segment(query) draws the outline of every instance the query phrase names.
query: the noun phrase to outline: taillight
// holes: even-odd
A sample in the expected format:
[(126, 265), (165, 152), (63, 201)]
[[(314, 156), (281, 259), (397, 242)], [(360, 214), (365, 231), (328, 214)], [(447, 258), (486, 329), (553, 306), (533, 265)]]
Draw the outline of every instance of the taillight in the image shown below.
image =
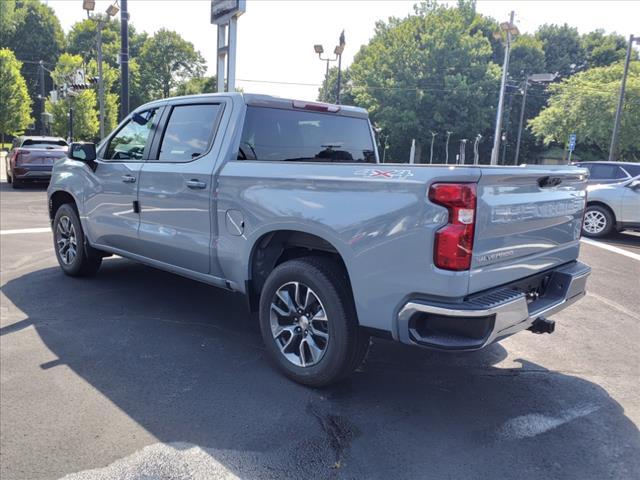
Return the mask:
[(468, 183), (438, 183), (432, 185), (429, 191), (429, 198), (433, 203), (447, 207), (449, 214), (448, 224), (435, 233), (434, 262), (438, 268), (457, 271), (468, 270), (471, 264), (474, 233), (476, 206), (476, 185)]
[(21, 158), (27, 156), (31, 153), (28, 151), (22, 150), (18, 150), (16, 153), (15, 161), (15, 165), (20, 165), (22, 161), (23, 158)]

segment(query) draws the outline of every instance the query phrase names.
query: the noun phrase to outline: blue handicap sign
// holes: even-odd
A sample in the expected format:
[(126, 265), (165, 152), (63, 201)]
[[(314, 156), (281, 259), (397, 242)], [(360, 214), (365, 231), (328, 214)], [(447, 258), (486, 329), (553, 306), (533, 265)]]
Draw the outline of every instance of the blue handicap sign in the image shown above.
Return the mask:
[(575, 149), (576, 141), (576, 134), (570, 134), (569, 137), (569, 144), (568, 146), (570, 151), (572, 151)]

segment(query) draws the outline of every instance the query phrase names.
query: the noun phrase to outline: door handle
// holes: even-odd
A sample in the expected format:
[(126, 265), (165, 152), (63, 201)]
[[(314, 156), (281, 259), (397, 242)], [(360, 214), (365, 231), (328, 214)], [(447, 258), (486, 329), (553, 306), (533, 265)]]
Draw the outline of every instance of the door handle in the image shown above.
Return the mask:
[(191, 189), (202, 189), (206, 188), (206, 183), (198, 180), (197, 179), (193, 179), (186, 182), (187, 187)]
[(122, 181), (125, 183), (135, 183), (137, 178), (131, 175), (123, 175), (122, 177)]

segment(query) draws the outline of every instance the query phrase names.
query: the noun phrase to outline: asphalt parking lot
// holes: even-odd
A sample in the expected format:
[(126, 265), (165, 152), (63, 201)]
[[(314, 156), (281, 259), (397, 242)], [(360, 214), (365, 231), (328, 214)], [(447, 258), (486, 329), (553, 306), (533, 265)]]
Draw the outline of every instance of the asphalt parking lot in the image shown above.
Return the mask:
[(469, 354), (442, 354), (375, 340), (364, 367), (349, 381), (331, 389), (311, 390), (284, 379), (266, 360), (256, 324), (248, 314), (241, 297), (118, 258), (106, 259), (97, 277), (81, 280), (64, 276), (55, 262), (43, 188), (13, 190), (5, 183), (0, 184), (0, 303), (0, 478), (13, 479), (297, 478), (570, 479), (638, 479), (640, 470), (640, 236), (622, 233), (610, 241), (613, 251), (584, 243), (581, 258), (593, 268), (587, 297), (554, 317), (557, 323), (554, 335), (521, 333), (483, 351)]

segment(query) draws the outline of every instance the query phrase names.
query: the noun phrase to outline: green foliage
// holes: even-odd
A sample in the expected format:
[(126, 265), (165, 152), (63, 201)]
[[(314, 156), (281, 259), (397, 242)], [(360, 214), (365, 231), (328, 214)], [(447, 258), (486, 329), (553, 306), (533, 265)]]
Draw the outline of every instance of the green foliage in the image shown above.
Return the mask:
[(88, 141), (95, 140), (98, 134), (99, 126), (98, 114), (95, 107), (97, 100), (95, 91), (91, 90), (83, 90), (75, 96), (60, 100), (54, 104), (47, 100), (47, 110), (53, 115), (52, 133), (57, 136), (68, 137), (68, 119), (69, 107), (73, 108), (73, 122), (74, 140), (81, 140)]
[[(587, 67), (591, 67), (606, 66), (624, 60), (626, 55), (627, 43), (627, 39), (619, 35), (615, 34), (605, 35), (604, 30), (599, 29), (583, 35), (581, 41)], [(635, 60), (637, 58), (637, 52), (633, 51)]]
[(368, 45), (362, 47), (350, 68), (351, 83), (350, 87), (355, 103), (368, 109), (373, 122), (389, 136), (389, 157), (395, 161), (407, 161), (412, 137), (418, 142), (418, 151), (431, 140), (430, 131), (440, 132), (440, 136), (436, 139), (436, 161), (444, 161), (444, 132), (453, 130), (452, 145), (459, 138), (474, 138), (477, 133), (486, 134), (492, 123), (500, 76), (499, 67), (491, 61), (494, 53), (490, 42), (478, 28), (468, 8), (449, 8), (428, 2), (417, 9), (418, 14), (404, 19), (391, 18), (388, 22), (378, 22), (374, 36)]
[(205, 68), (205, 62), (202, 56), (191, 43), (183, 39), (178, 33), (164, 29), (160, 29), (151, 37), (146, 40), (142, 48), (139, 60), (141, 81), (145, 86), (148, 100), (168, 97), (179, 84), (191, 78), (204, 76)]
[[(92, 140), (96, 138), (99, 128), (99, 124), (97, 108), (97, 95), (93, 89), (77, 91), (75, 95), (59, 100), (55, 104), (47, 100), (46, 108), (53, 116), (53, 123), (52, 128), (53, 134), (65, 137), (68, 135), (68, 118), (69, 108), (74, 108), (73, 121), (74, 139), (85, 140)], [(52, 73), (55, 84), (61, 85), (68, 81), (70, 75), (83, 65), (82, 56), (65, 53), (60, 56), (56, 66)], [(105, 78), (114, 78), (113, 73), (106, 73)], [(109, 72), (107, 67), (104, 72)]]
[[(601, 158), (606, 157), (609, 147), (613, 122), (618, 98), (623, 65), (619, 63), (610, 66), (594, 68), (575, 75), (559, 84), (550, 86), (551, 95), (546, 108), (535, 118), (529, 122), (533, 132), (547, 145), (554, 143), (565, 144), (570, 133), (577, 133), (578, 144), (590, 146), (601, 153)], [(638, 122), (640, 115), (640, 65), (633, 62), (630, 66), (619, 140), (619, 150), (623, 158), (627, 160), (640, 159), (640, 126)]]
[(205, 77), (197, 77), (191, 78), (184, 82), (178, 85), (175, 91), (175, 94), (180, 96), (185, 95), (191, 95), (205, 93), (213, 93), (217, 91), (216, 80), (216, 76), (207, 76)]
[[(323, 84), (319, 89), (318, 98), (319, 101), (331, 103), (336, 103), (337, 97), (337, 81), (338, 67), (332, 67), (329, 71), (328, 77), (325, 77)], [(351, 74), (349, 69), (344, 69), (341, 74), (340, 103), (346, 105), (356, 105), (352, 92)]]
[(561, 76), (566, 77), (583, 68), (585, 60), (580, 37), (576, 28), (570, 27), (566, 23), (562, 26), (545, 24), (538, 28), (535, 34), (536, 38), (542, 42), (545, 54), (545, 64), (546, 72), (553, 73), (558, 72)]
[(542, 42), (538, 39), (531, 35), (524, 34), (520, 36), (516, 37), (511, 50), (509, 66), (509, 73), (515, 79), (520, 79), (524, 78), (524, 74), (545, 73), (545, 53)]
[(21, 64), (16, 60), (15, 56), (11, 50), (2, 48), (0, 52), (0, 134), (18, 135), (24, 132), (32, 120), (30, 115), (31, 109), (31, 101), (28, 95), (26, 83), (20, 72)]

